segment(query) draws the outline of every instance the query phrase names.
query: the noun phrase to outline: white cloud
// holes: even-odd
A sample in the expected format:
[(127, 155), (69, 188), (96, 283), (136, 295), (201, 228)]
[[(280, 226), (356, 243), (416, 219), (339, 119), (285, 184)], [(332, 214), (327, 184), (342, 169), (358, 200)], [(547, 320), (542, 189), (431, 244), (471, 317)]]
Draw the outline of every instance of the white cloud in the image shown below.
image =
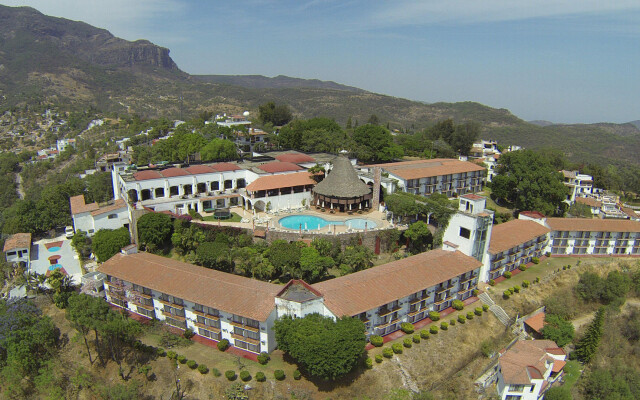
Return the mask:
[(419, 25), (430, 23), (471, 23), (524, 20), (525, 19), (614, 12), (633, 10), (640, 10), (640, 2), (636, 0), (616, 0), (612, 1), (594, 0), (472, 0), (405, 0), (403, 1), (385, 2), (384, 6), (373, 11), (370, 16), (374, 27), (386, 26)]

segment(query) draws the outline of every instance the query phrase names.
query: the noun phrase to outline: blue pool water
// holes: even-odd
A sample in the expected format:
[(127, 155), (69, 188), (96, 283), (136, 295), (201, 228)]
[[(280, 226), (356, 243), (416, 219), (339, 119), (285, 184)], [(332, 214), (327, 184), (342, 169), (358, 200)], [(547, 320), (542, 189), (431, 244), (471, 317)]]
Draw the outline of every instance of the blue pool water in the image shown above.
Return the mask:
[(51, 252), (55, 252), (60, 250), (61, 248), (62, 247), (55, 246), (47, 249), (49, 250), (47, 251)]
[(48, 271), (55, 271), (53, 270), (61, 268), (63, 267), (59, 264), (51, 264), (48, 269), (50, 270)]
[(322, 228), (328, 225), (345, 225), (350, 228), (364, 230), (366, 224), (366, 229), (371, 229), (376, 227), (376, 223), (370, 220), (362, 218), (354, 218), (343, 221), (329, 221), (317, 216), (305, 215), (293, 215), (291, 216), (283, 217), (278, 222), (283, 227), (296, 230), (301, 228), (307, 230), (314, 230)]

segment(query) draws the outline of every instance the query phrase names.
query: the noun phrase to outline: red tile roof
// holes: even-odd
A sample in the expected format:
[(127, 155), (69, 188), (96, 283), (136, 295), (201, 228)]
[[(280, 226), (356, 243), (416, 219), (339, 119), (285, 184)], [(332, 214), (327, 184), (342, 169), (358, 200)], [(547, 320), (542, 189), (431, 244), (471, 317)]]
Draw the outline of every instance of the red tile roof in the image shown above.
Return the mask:
[(485, 199), (484, 197), (474, 194), (466, 194), (459, 197), (464, 198), (471, 200), (481, 200)]
[(31, 240), (32, 236), (31, 233), (17, 233), (8, 237), (5, 241), (3, 251), (5, 252), (17, 249), (27, 248), (28, 250), (31, 246)]
[(375, 166), (379, 166), (388, 173), (395, 175), (405, 180), (454, 174), (478, 171), (485, 171), (485, 168), (474, 163), (466, 161), (460, 161), (456, 159), (431, 159), (429, 160), (420, 160), (400, 162), (384, 164), (369, 165), (369, 167)]
[(315, 185), (316, 183), (308, 172), (304, 171), (295, 173), (278, 175), (264, 176), (257, 179), (251, 183), (245, 188), (249, 191), (257, 191), (291, 187), (298, 186)]
[(537, 238), (550, 232), (550, 229), (534, 221), (521, 219), (516, 219), (494, 226), (491, 233), (489, 249), (489, 253), (496, 254), (510, 249), (524, 243)]
[(242, 169), (238, 166), (234, 164), (222, 162), (222, 163), (211, 164), (210, 167), (219, 172), (234, 171)]
[(142, 181), (140, 180), (159, 179), (163, 178), (163, 177), (158, 171), (154, 170), (142, 170), (144, 171), (139, 171), (134, 173), (133, 175), (135, 180)]
[(288, 162), (274, 161), (258, 166), (258, 168), (264, 171), (269, 173), (273, 173), (291, 171), (298, 171), (303, 169), (303, 168), (295, 164)]
[(166, 177), (170, 177), (194, 175), (209, 173), (232, 171), (240, 170), (243, 169), (234, 164), (222, 162), (224, 163), (219, 163), (207, 165), (195, 165), (185, 168), (178, 168), (174, 167), (162, 170), (144, 170), (133, 173), (134, 179), (139, 180), (160, 179)]
[(122, 199), (117, 199), (113, 204), (98, 208), (97, 210), (91, 212), (91, 215), (95, 216), (114, 211), (122, 209), (127, 207), (126, 202)]
[(541, 334), (542, 329), (544, 326), (545, 312), (541, 312), (525, 320), (524, 323), (536, 332)]
[(70, 204), (71, 214), (74, 215), (82, 213), (95, 211), (99, 208), (97, 203), (92, 203), (86, 204), (85, 200), (83, 195), (77, 195), (79, 196), (74, 196), (70, 198)]
[(278, 160), (282, 162), (299, 163), (303, 163), (316, 162), (316, 160), (308, 155), (296, 152), (291, 152), (289, 153), (282, 154), (275, 157)]
[(640, 222), (636, 221), (615, 219), (594, 219), (572, 218), (547, 218), (547, 224), (553, 231), (581, 231), (604, 232), (640, 232)]
[(505, 383), (510, 384), (531, 384), (531, 379), (542, 379), (547, 369), (545, 362), (558, 362), (547, 354), (546, 348), (557, 348), (557, 346), (553, 341), (547, 340), (521, 340), (517, 342), (499, 358), (500, 369)]
[(584, 204), (594, 208), (599, 208), (602, 206), (602, 202), (598, 201), (594, 198), (588, 197), (587, 198), (583, 197), (576, 197), (574, 202)]
[(545, 217), (545, 215), (537, 211), (523, 211), (519, 214), (532, 218), (539, 219), (544, 219)]
[(458, 251), (448, 251), (437, 249), (340, 277), (311, 285), (324, 295), (326, 306), (337, 316), (354, 316), (363, 312), (371, 310), (398, 299), (429, 288), (470, 271), (480, 268), (482, 264), (474, 258), (465, 255)]
[(566, 365), (566, 361), (560, 360), (555, 360), (552, 368), (552, 372), (556, 373), (561, 371), (564, 367)]
[(164, 293), (206, 306), (212, 307), (226, 312), (264, 322), (275, 308), (275, 295), (283, 288), (281, 286), (202, 267), (143, 252), (126, 255), (118, 253), (99, 267), (99, 272)]
[(190, 175), (190, 173), (184, 169), (173, 167), (175, 168), (170, 168), (163, 170), (160, 171), (160, 174), (164, 177), (170, 177), (183, 176)]
[(185, 169), (188, 173), (196, 175), (197, 174), (211, 173), (215, 173), (217, 171), (212, 168), (212, 167), (205, 165), (196, 165), (185, 168)]

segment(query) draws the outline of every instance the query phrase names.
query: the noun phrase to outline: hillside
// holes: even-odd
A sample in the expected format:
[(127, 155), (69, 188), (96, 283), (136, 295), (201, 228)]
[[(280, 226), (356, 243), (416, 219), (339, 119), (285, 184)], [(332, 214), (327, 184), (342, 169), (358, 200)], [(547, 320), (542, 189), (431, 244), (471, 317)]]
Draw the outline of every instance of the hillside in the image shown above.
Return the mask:
[(632, 124), (551, 125), (541, 126), (523, 121), (505, 109), (495, 109), (475, 102), (441, 103), (430, 104), (378, 94), (332, 82), (284, 77), (204, 75), (191, 76), (181, 71), (169, 55), (169, 50), (143, 40), (131, 42), (115, 37), (107, 31), (84, 23), (46, 16), (30, 7), (0, 7), (0, 112), (27, 104), (54, 104), (72, 109), (87, 109), (90, 105), (104, 112), (137, 113), (144, 117), (166, 116), (172, 118), (193, 116), (202, 111), (227, 112), (256, 111), (259, 105), (271, 100), (289, 105), (296, 116), (302, 118), (327, 116), (344, 125), (349, 117), (362, 124), (373, 114), (393, 129), (418, 130), (445, 118), (453, 118), (456, 122), (477, 121), (483, 125), (482, 137), (496, 139), (505, 145), (516, 144), (531, 148), (556, 147), (566, 152), (573, 161), (640, 163), (637, 155), (640, 151), (640, 130)]

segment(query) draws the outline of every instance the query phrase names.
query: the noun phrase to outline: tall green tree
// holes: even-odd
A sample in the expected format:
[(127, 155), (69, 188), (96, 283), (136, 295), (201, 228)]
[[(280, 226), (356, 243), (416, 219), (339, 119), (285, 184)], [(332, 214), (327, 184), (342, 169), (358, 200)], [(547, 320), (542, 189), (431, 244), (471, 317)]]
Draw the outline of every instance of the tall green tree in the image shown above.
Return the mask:
[(259, 114), (258, 118), (263, 124), (270, 123), (276, 126), (281, 126), (285, 125), (292, 120), (292, 114), (289, 108), (286, 104), (277, 105), (272, 101), (271, 101), (259, 106)]
[(413, 254), (417, 254), (425, 251), (429, 249), (433, 244), (433, 235), (429, 229), (428, 225), (422, 221), (417, 221), (409, 226), (409, 228), (404, 232), (404, 236), (409, 239), (409, 251)]
[(584, 363), (589, 363), (595, 354), (603, 334), (603, 328), (605, 313), (605, 308), (601, 307), (596, 313), (593, 320), (587, 329), (585, 334), (576, 345), (575, 356), (576, 354), (577, 359)]
[(331, 257), (321, 255), (315, 247), (303, 247), (300, 252), (300, 258), (298, 266), (291, 269), (291, 275), (297, 279), (302, 279), (310, 283), (315, 283), (325, 276), (329, 268), (333, 267), (335, 263)]
[(238, 159), (238, 154), (236, 144), (229, 140), (214, 138), (200, 150), (202, 161), (226, 161)]
[(545, 339), (552, 340), (559, 346), (563, 347), (572, 341), (575, 333), (574, 328), (572, 323), (563, 319), (556, 315), (550, 314), (545, 315), (545, 324), (542, 330), (542, 334)]
[(124, 247), (125, 247), (131, 243), (130, 233), (125, 227), (114, 230), (102, 229), (97, 232), (96, 233), (93, 238), (93, 250), (99, 262), (104, 262), (120, 251)]
[(367, 162), (378, 162), (391, 161), (403, 156), (403, 149), (393, 141), (393, 137), (389, 131), (383, 127), (375, 125), (367, 124), (355, 129), (352, 138), (354, 145), (354, 151), (358, 159)]
[(168, 215), (160, 213), (149, 213), (139, 217), (137, 224), (139, 242), (150, 251), (154, 251), (162, 248), (169, 244), (173, 228), (173, 224), (170, 217)]

